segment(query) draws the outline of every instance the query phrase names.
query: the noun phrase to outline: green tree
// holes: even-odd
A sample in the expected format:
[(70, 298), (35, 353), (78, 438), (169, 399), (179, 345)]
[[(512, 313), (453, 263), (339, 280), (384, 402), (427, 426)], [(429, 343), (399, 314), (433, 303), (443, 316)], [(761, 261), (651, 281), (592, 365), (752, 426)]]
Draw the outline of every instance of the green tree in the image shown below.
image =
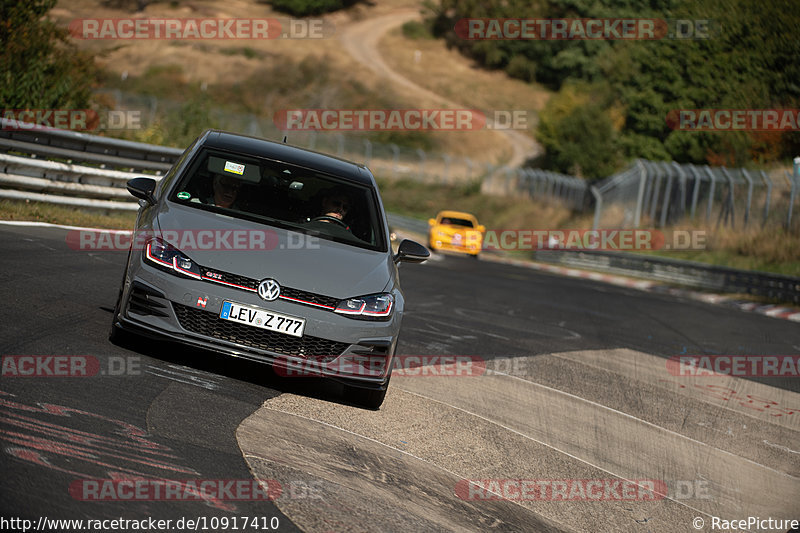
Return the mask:
[(543, 163), (548, 168), (560, 172), (590, 178), (603, 178), (611, 175), (622, 162), (618, 136), (614, 121), (614, 110), (603, 104), (603, 89), (599, 87), (590, 90), (580, 86), (570, 85), (564, 87), (561, 92), (550, 99), (547, 105), (540, 115), (539, 127), (536, 135), (546, 151)]
[[(610, 96), (593, 104), (622, 109), (623, 120), (618, 129), (618, 148), (625, 158), (673, 159), (684, 162), (744, 165), (752, 161), (764, 163), (800, 154), (800, 132), (786, 132), (773, 135), (729, 131), (705, 133), (673, 131), (666, 120), (669, 113), (679, 109), (800, 109), (800, 40), (796, 36), (800, 23), (800, 4), (795, 0), (774, 0), (765, 3), (746, 0), (587, 0), (440, 0), (438, 5), (431, 7), (433, 33), (486, 67), (502, 69), (511, 76), (539, 83), (557, 91), (576, 81), (586, 82), (584, 90), (594, 91), (601, 82)], [(458, 21), (467, 18), (636, 18), (668, 21), (667, 32), (676, 30), (676, 20), (692, 21), (693, 30), (704, 30), (694, 23), (709, 21), (709, 38), (679, 39), (629, 40), (470, 40), (457, 33)], [(544, 137), (560, 155), (548, 159), (554, 164), (570, 151), (556, 143), (567, 140), (566, 135), (548, 131)], [(596, 130), (586, 130), (587, 139), (570, 141), (586, 146)], [(573, 119), (589, 120), (587, 114), (575, 108)]]
[(95, 67), (91, 56), (78, 50), (69, 41), (67, 31), (58, 27), (46, 17), (47, 12), (56, 4), (56, 0), (0, 0), (0, 107), (7, 109), (80, 109), (88, 108), (91, 95), (91, 82), (94, 78)]

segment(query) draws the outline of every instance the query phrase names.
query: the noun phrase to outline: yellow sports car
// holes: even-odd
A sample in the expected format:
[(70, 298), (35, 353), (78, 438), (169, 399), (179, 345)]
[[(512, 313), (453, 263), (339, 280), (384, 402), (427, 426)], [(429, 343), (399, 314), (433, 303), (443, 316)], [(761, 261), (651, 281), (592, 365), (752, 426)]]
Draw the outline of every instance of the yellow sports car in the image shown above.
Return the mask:
[(479, 225), (476, 218), (469, 213), (454, 211), (440, 211), (435, 218), (429, 219), (429, 246), (432, 251), (450, 251), (468, 254), (476, 259), (480, 252), (485, 231), (485, 226)]

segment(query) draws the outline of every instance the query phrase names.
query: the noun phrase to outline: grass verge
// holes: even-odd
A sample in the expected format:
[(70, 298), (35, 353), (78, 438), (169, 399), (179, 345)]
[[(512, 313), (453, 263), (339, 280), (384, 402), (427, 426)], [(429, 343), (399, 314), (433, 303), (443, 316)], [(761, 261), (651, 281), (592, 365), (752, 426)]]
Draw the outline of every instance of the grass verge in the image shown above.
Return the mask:
[(38, 202), (0, 199), (0, 220), (45, 222), (55, 224), (108, 229), (133, 229), (136, 217), (136, 212), (112, 212), (90, 211)]

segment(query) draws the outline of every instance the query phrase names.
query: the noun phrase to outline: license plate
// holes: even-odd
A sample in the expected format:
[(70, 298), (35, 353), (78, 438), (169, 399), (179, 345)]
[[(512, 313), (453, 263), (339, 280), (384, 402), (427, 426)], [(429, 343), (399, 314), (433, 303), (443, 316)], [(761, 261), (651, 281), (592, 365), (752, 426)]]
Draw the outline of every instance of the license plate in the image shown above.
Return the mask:
[(229, 320), (259, 328), (299, 337), (302, 337), (306, 319), (288, 316), (270, 311), (242, 305), (236, 303), (225, 301), (222, 306), (220, 318), (224, 320)]

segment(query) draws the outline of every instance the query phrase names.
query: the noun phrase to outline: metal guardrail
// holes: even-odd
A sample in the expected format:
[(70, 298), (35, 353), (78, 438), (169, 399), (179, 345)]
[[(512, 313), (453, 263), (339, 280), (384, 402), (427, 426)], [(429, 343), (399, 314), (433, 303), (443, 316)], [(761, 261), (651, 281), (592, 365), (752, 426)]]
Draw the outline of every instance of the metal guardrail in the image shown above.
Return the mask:
[(561, 250), (538, 251), (533, 255), (537, 261), (552, 263), (650, 279), (692, 287), (736, 294), (747, 294), (772, 300), (800, 305), (800, 278), (796, 277), (753, 271), (748, 271), (682, 260), (678, 260), (630, 253), (595, 251), (588, 252)]
[(0, 117), (0, 151), (26, 154), (86, 163), (98, 164), (113, 168), (125, 168), (135, 172), (165, 172), (184, 151), (180, 149), (165, 147), (57, 129), (46, 129), (30, 124), (26, 124)]
[(127, 191), (125, 187), (128, 180), (141, 174), (89, 167), (4, 154), (0, 154), (0, 198), (31, 200), (64, 205), (111, 210), (135, 210), (139, 208), (134, 198)]

